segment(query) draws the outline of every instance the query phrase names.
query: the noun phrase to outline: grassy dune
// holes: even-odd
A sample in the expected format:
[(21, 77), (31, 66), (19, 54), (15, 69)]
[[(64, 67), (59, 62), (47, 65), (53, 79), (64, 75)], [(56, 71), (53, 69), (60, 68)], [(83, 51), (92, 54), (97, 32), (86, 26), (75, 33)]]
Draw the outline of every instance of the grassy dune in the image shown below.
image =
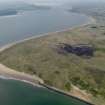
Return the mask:
[[(44, 80), (46, 84), (68, 91), (71, 91), (71, 86), (72, 84), (80, 88), (80, 89), (92, 94), (91, 100), (97, 105), (105, 105), (105, 25), (97, 23), (93, 23), (95, 24), (92, 24), (81, 27), (66, 31), (62, 32), (54, 33), (52, 33), (46, 36), (30, 40), (13, 46), (2, 52), (0, 52), (0, 62), (9, 67), (18, 71), (23, 72), (24, 72), (38, 76)], [(73, 54), (59, 54), (56, 49), (56, 48), (59, 43), (76, 44), (91, 44), (94, 46), (95, 50), (94, 56), (90, 58), (86, 58), (77, 56)]]

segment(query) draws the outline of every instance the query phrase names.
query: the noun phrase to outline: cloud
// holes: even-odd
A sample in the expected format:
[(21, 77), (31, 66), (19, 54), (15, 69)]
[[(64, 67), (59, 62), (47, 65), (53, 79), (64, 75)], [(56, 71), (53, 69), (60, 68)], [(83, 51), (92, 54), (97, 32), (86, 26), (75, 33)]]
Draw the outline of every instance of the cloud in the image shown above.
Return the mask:
[(69, 2), (83, 2), (92, 1), (90, 2), (101, 1), (99, 2), (104, 1), (105, 1), (105, 0), (0, 0), (0, 2), (11, 2), (18, 1), (22, 1), (30, 3), (37, 3), (50, 4), (61, 4)]

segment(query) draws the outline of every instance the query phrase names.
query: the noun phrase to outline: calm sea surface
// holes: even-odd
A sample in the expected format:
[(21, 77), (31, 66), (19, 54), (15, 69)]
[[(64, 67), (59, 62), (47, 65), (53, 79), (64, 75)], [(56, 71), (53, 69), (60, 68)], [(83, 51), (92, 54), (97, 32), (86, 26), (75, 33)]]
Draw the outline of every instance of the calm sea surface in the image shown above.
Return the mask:
[(32, 85), (17, 81), (13, 80), (0, 79), (0, 105), (89, 105), (87, 104), (82, 102), (66, 96), (59, 94), (55, 92), (52, 92), (46, 89), (32, 86)]
[(37, 36), (40, 34), (51, 32), (59, 31), (65, 29), (76, 26), (86, 23), (89, 19), (88, 17), (80, 14), (72, 13), (62, 9), (51, 9), (47, 10), (41, 10), (31, 11), (27, 11), (19, 15), (14, 16), (10, 16), (0, 17), (0, 47), (9, 43), (21, 40), (28, 37)]
[[(57, 31), (61, 31), (60, 30), (72, 27), (86, 23), (90, 19), (87, 17), (79, 14), (71, 13), (63, 10), (59, 10), (54, 9), (44, 11), (46, 10), (29, 11), (22, 13), (24, 14), (14, 16), (0, 17), (0, 47), (9, 43), (10, 43), (21, 40), (28, 37), (37, 36), (40, 34), (45, 33)], [(52, 92), (46, 89), (42, 88), (35, 87), (31, 85), (21, 82), (13, 80), (0, 79), (0, 105), (87, 105), (87, 104), (74, 99), (57, 93), (56, 92)]]

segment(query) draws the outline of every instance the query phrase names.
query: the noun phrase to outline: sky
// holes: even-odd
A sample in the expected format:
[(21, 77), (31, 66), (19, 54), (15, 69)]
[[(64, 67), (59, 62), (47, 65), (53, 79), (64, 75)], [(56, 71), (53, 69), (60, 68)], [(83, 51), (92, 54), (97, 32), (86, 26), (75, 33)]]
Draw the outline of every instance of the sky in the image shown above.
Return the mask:
[(105, 1), (105, 0), (0, 0), (0, 4), (2, 2), (8, 2), (13, 1), (11, 2), (18, 1), (22, 1), (30, 3), (35, 3), (48, 4), (62, 4), (70, 2), (78, 2), (83, 1), (81, 2), (88, 1), (92, 1), (90, 2), (96, 1), (100, 1), (98, 2), (104, 1)]

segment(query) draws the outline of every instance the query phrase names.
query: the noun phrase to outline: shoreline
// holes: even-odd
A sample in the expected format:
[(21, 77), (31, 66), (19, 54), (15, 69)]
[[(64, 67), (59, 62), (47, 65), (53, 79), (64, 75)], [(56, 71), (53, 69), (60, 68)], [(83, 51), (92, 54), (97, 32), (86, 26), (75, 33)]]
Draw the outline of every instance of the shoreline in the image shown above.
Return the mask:
[(0, 79), (13, 80), (15, 80), (23, 82), (30, 84), (34, 86), (42, 87), (42, 86), (38, 84), (40, 83), (44, 84), (43, 80), (38, 77), (34, 75), (34, 76), (23, 72), (19, 72), (5, 66), (6, 65), (0, 64)]
[(1, 14), (0, 19), (5, 18), (9, 18), (13, 17), (20, 16), (25, 13), (21, 11), (17, 11), (17, 13), (9, 15), (2, 15)]
[(95, 19), (91, 16), (87, 16), (89, 17), (89, 21), (88, 22), (81, 25), (79, 25), (69, 28), (58, 31), (45, 33), (34, 36), (30, 37), (17, 41), (13, 42), (14, 43), (9, 43), (6, 45), (0, 47), (0, 52), (1, 52), (9, 48), (11, 48), (11, 47), (21, 43), (25, 43), (23, 42), (28, 41), (34, 39), (43, 37), (48, 36), (52, 34), (63, 32), (72, 30), (76, 28), (82, 27), (90, 24), (96, 23), (96, 19)]
[(22, 83), (26, 83), (39, 88), (44, 88), (44, 87), (38, 84), (25, 80), (18, 79), (14, 78), (7, 76), (9, 77), (1, 75), (0, 74), (0, 79), (7, 80), (12, 80), (22, 82)]
[[(30, 84), (34, 86), (43, 87), (41, 88), (45, 88), (47, 87), (43, 85), (45, 85), (43, 80), (36, 76), (33, 76), (27, 73), (15, 71), (16, 70), (11, 69), (0, 63), (0, 69), (3, 69), (1, 70), (0, 71), (0, 76), (3, 77), (4, 75), (4, 80), (6, 76), (7, 79), (14, 80), (15, 80), (23, 82)], [(72, 30), (76, 28), (83, 27), (90, 24), (96, 23), (96, 21), (93, 17), (89, 16), (87, 17), (89, 17), (89, 21), (88, 22), (81, 25), (75, 26), (71, 28), (66, 29), (59, 31), (54, 32), (50, 32), (38, 35), (39, 36), (34, 36), (18, 41), (8, 44), (2, 47), (0, 47), (0, 52), (2, 52), (18, 44), (23, 43), (26, 41), (28, 41), (32, 39), (41, 38), (42, 36), (42, 38), (46, 36), (50, 36), (49, 35), (61, 32), (64, 32)], [(64, 93), (65, 95), (84, 102), (87, 103), (89, 103), (90, 105), (94, 105), (92, 104), (87, 101), (77, 97), (69, 94), (65, 94), (67, 93), (62, 91), (63, 95)], [(52, 87), (48, 90), (52, 90), (53, 88), (53, 91), (60, 93), (61, 93), (60, 89), (57, 89)]]
[(54, 87), (49, 86), (45, 84), (41, 84), (40, 82), (40, 85), (46, 88), (51, 91), (56, 92), (65, 96), (67, 96), (80, 101), (85, 103), (89, 105), (95, 105), (91, 103), (85, 100), (84, 100), (72, 95), (73, 94), (67, 94), (69, 93), (62, 90), (58, 89)]

